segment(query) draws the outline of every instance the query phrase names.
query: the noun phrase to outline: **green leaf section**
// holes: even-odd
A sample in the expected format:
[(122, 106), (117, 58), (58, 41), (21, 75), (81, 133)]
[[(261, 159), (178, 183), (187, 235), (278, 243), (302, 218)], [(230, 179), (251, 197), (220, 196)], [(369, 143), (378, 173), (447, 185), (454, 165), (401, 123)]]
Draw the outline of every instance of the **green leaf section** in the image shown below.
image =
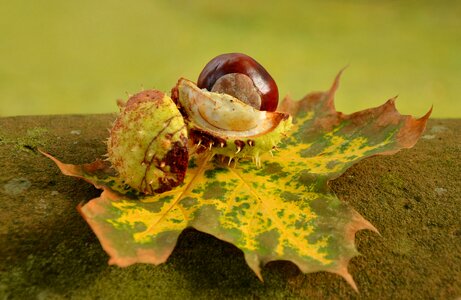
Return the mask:
[(329, 179), (336, 178), (351, 166), (360, 160), (373, 155), (397, 150), (398, 146), (396, 138), (402, 125), (401, 123), (394, 124), (390, 124), (375, 131), (369, 128), (370, 124), (363, 124), (357, 125), (348, 120), (342, 120), (340, 124), (335, 125), (327, 132), (310, 132), (305, 128), (311, 128), (315, 119), (315, 113), (309, 116), (304, 118), (304, 123), (295, 127), (293, 134), (285, 140), (285, 143), (275, 155), (284, 166), (289, 166), (291, 171), (296, 173), (303, 172), (310, 174), (310, 176), (325, 177)]

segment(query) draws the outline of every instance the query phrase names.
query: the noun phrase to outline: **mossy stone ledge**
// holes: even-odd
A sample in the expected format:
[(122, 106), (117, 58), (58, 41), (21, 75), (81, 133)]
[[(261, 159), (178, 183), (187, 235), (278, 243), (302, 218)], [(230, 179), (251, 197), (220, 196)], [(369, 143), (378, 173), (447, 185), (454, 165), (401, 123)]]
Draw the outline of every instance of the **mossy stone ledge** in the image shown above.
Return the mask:
[(53, 162), (38, 153), (37, 149), (43, 149), (65, 162), (77, 164), (90, 162), (106, 153), (105, 141), (110, 127), (116, 116), (112, 114), (98, 115), (71, 115), (4, 117), (0, 121), (0, 299), (81, 299), (186, 299), (190, 298), (211, 299), (284, 299), (288, 298), (369, 299), (459, 299), (461, 292), (461, 119), (431, 119), (424, 134), (414, 148), (403, 150), (393, 156), (377, 156), (358, 163), (331, 184), (338, 197), (353, 207), (380, 231), (380, 236), (370, 231), (360, 231), (356, 237), (358, 248), (362, 255), (352, 259), (349, 269), (359, 288), (359, 295), (339, 276), (322, 272), (304, 275), (293, 264), (286, 262), (273, 262), (263, 269), (264, 283), (260, 282), (247, 266), (241, 252), (233, 246), (192, 229), (186, 230), (180, 237), (177, 247), (166, 263), (158, 266), (140, 264), (122, 268), (107, 265), (108, 258), (92, 231), (75, 209), (78, 204), (98, 196), (100, 192), (82, 180), (62, 175)]

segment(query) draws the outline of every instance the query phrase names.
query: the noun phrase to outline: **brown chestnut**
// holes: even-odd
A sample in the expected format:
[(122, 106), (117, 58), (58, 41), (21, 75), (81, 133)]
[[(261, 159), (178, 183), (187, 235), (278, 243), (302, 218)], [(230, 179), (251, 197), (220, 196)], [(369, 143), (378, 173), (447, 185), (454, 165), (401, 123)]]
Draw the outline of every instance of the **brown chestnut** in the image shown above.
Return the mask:
[(241, 53), (227, 53), (216, 57), (206, 64), (199, 76), (197, 83), (197, 87), (207, 89), (208, 91), (224, 93), (231, 95), (251, 105), (259, 110), (266, 111), (275, 111), (278, 104), (278, 89), (274, 80), (262, 65), (249, 56)]

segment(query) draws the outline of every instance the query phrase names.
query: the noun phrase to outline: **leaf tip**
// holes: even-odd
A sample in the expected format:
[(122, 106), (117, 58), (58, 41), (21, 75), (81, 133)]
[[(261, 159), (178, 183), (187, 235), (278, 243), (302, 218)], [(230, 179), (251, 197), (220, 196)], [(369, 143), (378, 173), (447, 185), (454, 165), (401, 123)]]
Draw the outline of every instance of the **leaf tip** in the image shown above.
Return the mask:
[(52, 160), (57, 166), (64, 175), (77, 177), (81, 176), (81, 172), (78, 170), (76, 165), (68, 164), (66, 164), (62, 162), (50, 154), (45, 151), (41, 149), (38, 149), (39, 152), (46, 157)]
[(339, 275), (344, 278), (347, 283), (353, 288), (356, 293), (360, 293), (359, 292), (358, 288), (352, 276), (348, 271), (347, 268), (347, 264), (345, 264), (345, 265), (336, 271), (335, 273)]
[(110, 257), (108, 261), (108, 264), (111, 265), (115, 265), (119, 267), (126, 267), (131, 266), (129, 265), (136, 263), (126, 260), (122, 260), (114, 257)]
[(397, 137), (397, 139), (403, 148), (410, 148), (414, 146), (426, 128), (427, 122), (433, 110), (433, 106), (432, 105), (428, 112), (423, 116), (417, 119), (411, 116), (407, 116), (407, 119), (404, 125), (401, 129)]
[(420, 121), (427, 121), (432, 113), (433, 109), (433, 105), (432, 104), (429, 110), (425, 115), (418, 119)]
[(343, 73), (348, 66), (345, 66), (339, 71), (334, 80), (332, 85), (328, 91), (327, 93), (328, 97), (327, 98), (326, 105), (331, 111), (335, 111), (334, 100), (334, 96), (339, 86), (340, 80)]
[(57, 162), (59, 162), (59, 160), (58, 160), (50, 154), (44, 150), (40, 148), (37, 148), (37, 149), (41, 154), (50, 159), (56, 163)]
[(261, 282), (264, 282), (264, 280), (261, 273), (261, 262), (259, 259), (258, 255), (250, 253), (245, 253), (244, 256), (245, 260), (247, 264), (253, 271)]
[(110, 256), (108, 263), (110, 265), (115, 265), (119, 267), (127, 267), (134, 264), (139, 263), (145, 263), (149, 264), (158, 265), (166, 262), (172, 251), (166, 251), (163, 253), (158, 253), (154, 250), (142, 249), (137, 249), (136, 254), (132, 257), (127, 257), (119, 256), (115, 253), (109, 252), (106, 248), (105, 250)]
[(394, 109), (396, 109), (395, 104), (396, 100), (398, 99), (399, 95), (395, 95), (395, 96), (391, 98), (388, 100), (386, 101), (391, 105), (392, 105)]
[(357, 231), (364, 230), (370, 230), (378, 234), (380, 234), (379, 233), (378, 229), (367, 220), (354, 210), (353, 213), (352, 220), (349, 224), (346, 229), (346, 238), (351, 241), (355, 240), (355, 235)]

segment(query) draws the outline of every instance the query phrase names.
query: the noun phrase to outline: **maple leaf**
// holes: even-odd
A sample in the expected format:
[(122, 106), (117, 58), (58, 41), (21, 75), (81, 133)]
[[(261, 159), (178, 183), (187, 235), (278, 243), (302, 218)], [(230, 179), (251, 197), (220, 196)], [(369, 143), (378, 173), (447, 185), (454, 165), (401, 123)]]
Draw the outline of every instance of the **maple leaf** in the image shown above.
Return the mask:
[(179, 235), (188, 226), (233, 244), (243, 251), (247, 263), (262, 281), (261, 267), (270, 261), (279, 260), (293, 261), (304, 273), (323, 271), (339, 274), (357, 291), (356, 284), (346, 268), (350, 259), (358, 254), (354, 241), (356, 231), (364, 229), (377, 230), (358, 213), (336, 196), (328, 186), (328, 181), (338, 177), (348, 168), (362, 159), (376, 154), (391, 154), (414, 145), (424, 130), (431, 111), (419, 119), (398, 114), (392, 98), (381, 106), (348, 115), (337, 112), (334, 107), (334, 95), (339, 83), (339, 73), (329, 91), (310, 94), (298, 102), (287, 98), (281, 103), (280, 110), (291, 114), (295, 120), (291, 133), (273, 155), (264, 157), (262, 167), (258, 168), (250, 161), (241, 161), (237, 164), (229, 166), (214, 159), (208, 154), (192, 157), (184, 182), (177, 188), (160, 194), (147, 196), (139, 194), (124, 184), (107, 163), (100, 161), (80, 166), (65, 164), (48, 154), (44, 154), (54, 160), (64, 174), (82, 178), (103, 190), (101, 196), (78, 207), (81, 213), (98, 237), (104, 249), (110, 256), (110, 264), (126, 266), (136, 263), (146, 263), (159, 264), (165, 262), (174, 249)]

